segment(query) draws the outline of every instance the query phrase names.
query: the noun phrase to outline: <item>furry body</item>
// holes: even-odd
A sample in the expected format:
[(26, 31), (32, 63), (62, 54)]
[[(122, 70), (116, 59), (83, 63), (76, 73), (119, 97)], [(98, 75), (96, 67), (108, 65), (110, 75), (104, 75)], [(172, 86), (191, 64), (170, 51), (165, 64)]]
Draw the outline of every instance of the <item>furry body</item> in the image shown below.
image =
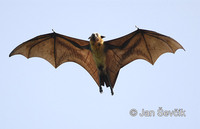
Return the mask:
[(100, 83), (99, 88), (100, 88), (100, 92), (104, 92), (103, 91), (101, 86), (103, 85), (104, 87), (104, 82), (108, 88), (109, 87), (110, 87), (112, 96), (114, 93), (112, 89), (110, 81), (109, 76), (107, 73), (106, 66), (106, 58), (104, 42), (103, 40), (104, 36), (101, 36), (101, 35), (97, 33), (93, 33), (91, 36), (90, 38), (89, 36), (90, 42), (90, 47), (92, 52), (93, 58), (96, 64), (98, 70), (98, 74)]

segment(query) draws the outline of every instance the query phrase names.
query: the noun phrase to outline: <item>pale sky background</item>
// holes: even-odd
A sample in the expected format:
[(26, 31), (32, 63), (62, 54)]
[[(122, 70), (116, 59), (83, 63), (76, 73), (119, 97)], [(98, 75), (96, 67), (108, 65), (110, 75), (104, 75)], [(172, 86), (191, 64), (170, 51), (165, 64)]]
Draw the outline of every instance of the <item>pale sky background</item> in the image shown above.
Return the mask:
[[(0, 0), (0, 33), (1, 39), (0, 56), (1, 60), (0, 75), (0, 129), (170, 129), (199, 129), (200, 125), (200, 59), (200, 0), (145, 0), (64, 0), (34, 0), (30, 1), (26, 0)], [(41, 34), (50, 33), (52, 28), (59, 33), (81, 39), (87, 40), (91, 33), (96, 32), (106, 36), (105, 40), (116, 38), (124, 35), (136, 30), (135, 25), (143, 29), (149, 29), (170, 36), (179, 42), (187, 51), (179, 50), (174, 54), (163, 54), (157, 61), (154, 66), (143, 60), (137, 60), (124, 67), (120, 72), (114, 89), (115, 95), (111, 97), (109, 88), (103, 87), (104, 93), (100, 95), (98, 87), (90, 75), (80, 65), (73, 63), (65, 63), (56, 69), (44, 59), (36, 58), (27, 59), (19, 55), (9, 58), (8, 55), (14, 48), (23, 42)], [(156, 113), (155, 117), (141, 117), (138, 115), (134, 117), (129, 114), (129, 111), (134, 108), (140, 113), (142, 109), (149, 110), (153, 110), (157, 113), (159, 106), (166, 110), (173, 110), (176, 108), (185, 110), (186, 117), (159, 117)]]

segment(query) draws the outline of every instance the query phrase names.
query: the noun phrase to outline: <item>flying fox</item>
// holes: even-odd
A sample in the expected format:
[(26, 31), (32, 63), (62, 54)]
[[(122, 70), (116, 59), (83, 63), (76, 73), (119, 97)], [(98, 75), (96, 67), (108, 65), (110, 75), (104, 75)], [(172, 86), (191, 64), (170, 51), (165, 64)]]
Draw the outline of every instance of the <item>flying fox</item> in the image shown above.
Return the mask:
[(88, 72), (93, 78), (97, 84), (101, 93), (103, 92), (102, 86), (107, 85), (105, 86), (110, 87), (111, 92), (112, 96), (114, 94), (113, 89), (120, 70), (122, 68), (129, 63), (137, 59), (143, 59), (147, 61), (153, 65), (155, 63), (159, 56), (167, 52), (175, 53), (177, 49), (184, 49), (179, 43), (170, 37), (150, 30), (146, 30), (137, 28), (137, 30), (130, 33), (126, 35), (112, 40), (104, 41), (105, 36), (101, 36), (99, 33), (94, 33), (89, 37), (89, 41), (75, 38), (63, 35), (55, 32), (41, 35), (35, 37), (23, 43), (18, 46), (11, 52), (9, 56), (19, 54), (23, 55), (28, 58), (35, 57), (40, 57), (46, 59), (50, 63), (56, 68), (62, 64), (71, 61), (79, 64), (88, 71)]

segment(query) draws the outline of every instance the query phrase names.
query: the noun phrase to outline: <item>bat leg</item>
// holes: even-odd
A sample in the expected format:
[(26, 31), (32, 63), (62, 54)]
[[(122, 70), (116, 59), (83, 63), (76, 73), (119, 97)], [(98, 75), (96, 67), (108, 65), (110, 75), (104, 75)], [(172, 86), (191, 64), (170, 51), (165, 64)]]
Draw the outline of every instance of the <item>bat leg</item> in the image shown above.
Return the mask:
[(99, 82), (99, 92), (102, 93), (103, 93), (103, 90), (101, 84), (100, 71), (98, 70)]
[(113, 89), (111, 83), (110, 79), (108, 74), (107, 73), (107, 77), (109, 84), (109, 86), (111, 91), (111, 95), (114, 95)]
[(113, 89), (111, 85), (110, 84), (111, 95), (114, 95)]
[(114, 95), (113, 89), (110, 85), (111, 95)]
[(103, 91), (101, 84), (102, 85), (104, 86), (104, 82), (106, 85), (106, 87), (110, 87), (111, 93), (113, 96), (114, 94), (112, 86), (108, 73), (104, 70), (102, 69), (104, 69), (103, 66), (99, 66), (98, 69), (99, 83), (99, 90), (101, 94)]
[(111, 93), (113, 96), (114, 94), (112, 86), (109, 75), (108, 73), (104, 71), (103, 73), (104, 73), (103, 77), (104, 75), (104, 82), (106, 83), (106, 87), (110, 87)]
[(99, 86), (99, 92), (102, 93), (103, 93), (103, 90), (101, 86)]

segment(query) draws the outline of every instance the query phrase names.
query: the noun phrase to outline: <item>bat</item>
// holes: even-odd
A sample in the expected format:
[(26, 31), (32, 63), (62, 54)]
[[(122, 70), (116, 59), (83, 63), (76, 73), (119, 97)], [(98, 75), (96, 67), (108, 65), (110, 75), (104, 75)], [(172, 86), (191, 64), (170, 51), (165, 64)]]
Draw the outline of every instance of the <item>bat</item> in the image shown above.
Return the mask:
[(18, 46), (10, 53), (9, 57), (14, 56), (12, 55), (20, 54), (28, 58), (35, 57), (39, 57), (43, 58), (53, 65), (56, 68), (65, 62), (76, 62), (88, 71), (88, 72), (93, 78), (99, 87), (100, 94), (103, 92), (102, 86), (106, 85), (106, 87), (109, 87), (112, 95), (114, 94), (113, 89), (120, 70), (122, 68), (129, 63), (137, 59), (143, 59), (147, 61), (153, 65), (155, 63), (159, 56), (167, 52), (175, 53), (177, 49), (184, 49), (178, 42), (173, 39), (169, 37), (156, 32), (150, 30), (146, 30), (137, 28), (135, 31), (119, 38), (103, 42), (105, 41), (102, 39), (106, 37), (94, 32), (88, 39), (90, 40), (88, 41), (74, 38), (57, 33), (54, 31), (51, 33), (46, 34), (37, 36), (23, 43)]

